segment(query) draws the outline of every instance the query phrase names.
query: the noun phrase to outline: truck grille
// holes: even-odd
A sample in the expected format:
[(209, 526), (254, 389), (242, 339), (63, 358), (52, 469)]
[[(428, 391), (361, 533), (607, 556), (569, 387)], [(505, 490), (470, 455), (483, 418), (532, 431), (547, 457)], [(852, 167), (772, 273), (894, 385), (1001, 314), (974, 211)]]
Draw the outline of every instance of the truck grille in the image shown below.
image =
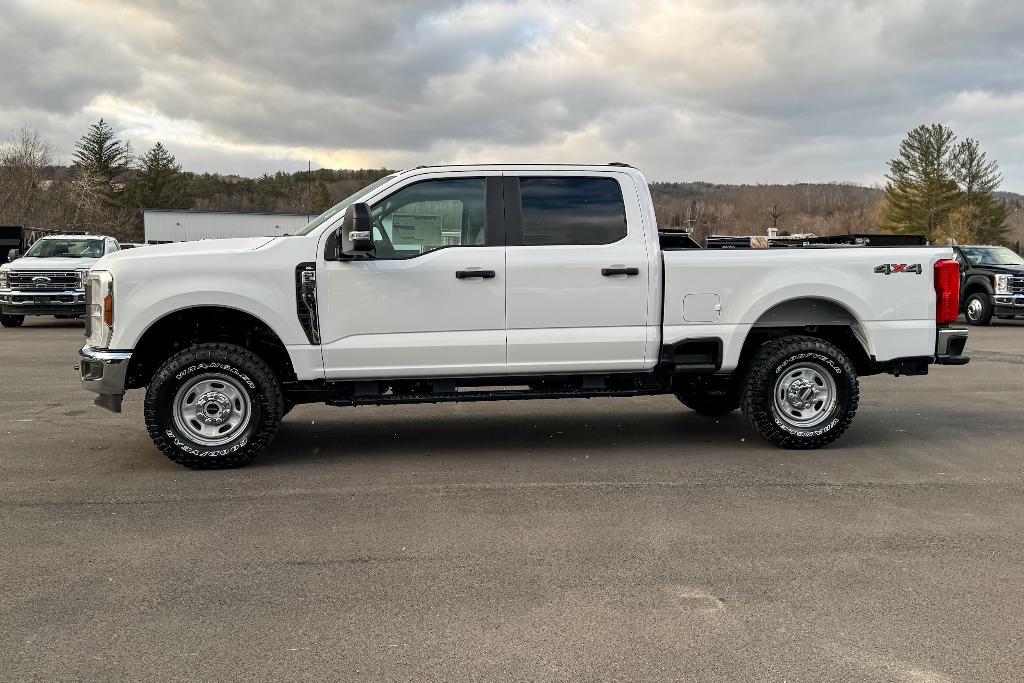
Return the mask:
[(43, 292), (54, 291), (69, 291), (77, 289), (79, 280), (77, 272), (73, 271), (11, 271), (9, 275), (11, 290)]
[(1020, 294), (1024, 295), (1024, 277), (1009, 277), (1009, 284), (1010, 290), (1012, 294)]

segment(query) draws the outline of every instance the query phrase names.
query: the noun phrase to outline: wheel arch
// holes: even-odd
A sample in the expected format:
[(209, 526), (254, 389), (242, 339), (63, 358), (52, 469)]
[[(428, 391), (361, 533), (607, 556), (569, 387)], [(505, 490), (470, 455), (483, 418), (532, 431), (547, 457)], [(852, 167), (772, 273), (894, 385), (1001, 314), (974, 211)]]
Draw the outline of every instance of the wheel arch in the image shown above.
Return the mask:
[(193, 344), (211, 342), (233, 343), (250, 349), (268, 363), (282, 382), (295, 380), (295, 370), (288, 350), (278, 334), (268, 323), (252, 313), (235, 307), (220, 305), (202, 305), (176, 309), (151, 322), (134, 346), (127, 374), (127, 388), (138, 388), (146, 385), (160, 364), (176, 352)]
[(963, 293), (963, 298), (964, 302), (970, 296), (977, 293), (994, 294), (994, 290), (991, 284), (985, 276), (974, 276), (967, 279), (964, 286)]
[(870, 371), (872, 363), (872, 353), (869, 337), (863, 324), (853, 309), (838, 300), (817, 296), (796, 296), (777, 303), (760, 314), (748, 331), (741, 347), (736, 373), (745, 373), (753, 356), (762, 345), (780, 337), (798, 335), (816, 337), (834, 344), (848, 356), (859, 374)]

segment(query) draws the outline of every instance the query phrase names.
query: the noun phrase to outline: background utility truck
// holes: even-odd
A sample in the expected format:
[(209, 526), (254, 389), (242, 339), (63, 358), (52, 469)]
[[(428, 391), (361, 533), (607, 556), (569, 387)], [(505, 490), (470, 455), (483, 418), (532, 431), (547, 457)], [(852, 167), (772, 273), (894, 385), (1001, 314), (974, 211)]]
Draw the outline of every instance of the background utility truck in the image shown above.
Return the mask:
[(421, 167), (389, 175), (341, 202), (293, 236), (205, 241), (154, 246), (107, 256), (92, 269), (87, 282), (87, 345), (80, 351), (82, 384), (99, 395), (96, 403), (119, 412), (124, 391), (145, 387), (145, 423), (156, 446), (174, 461), (196, 469), (243, 465), (268, 445), (284, 415), (297, 403), (318, 402), (339, 406), (455, 401), (631, 396), (670, 393), (699, 413), (718, 414), (741, 408), (755, 431), (784, 448), (817, 448), (837, 439), (850, 425), (858, 406), (858, 375), (888, 372), (897, 375), (925, 375), (931, 363), (963, 365), (967, 328), (957, 327), (959, 272), (951, 248), (863, 247), (723, 251), (673, 247), (683, 242), (659, 234), (646, 178), (634, 168), (617, 164), (603, 166), (530, 165)]

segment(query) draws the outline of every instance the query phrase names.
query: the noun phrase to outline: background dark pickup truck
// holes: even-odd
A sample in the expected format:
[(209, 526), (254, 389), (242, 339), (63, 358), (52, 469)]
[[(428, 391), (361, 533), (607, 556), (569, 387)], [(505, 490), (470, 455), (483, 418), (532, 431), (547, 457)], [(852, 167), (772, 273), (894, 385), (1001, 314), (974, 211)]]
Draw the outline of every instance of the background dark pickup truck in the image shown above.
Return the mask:
[(1024, 258), (1006, 247), (971, 245), (954, 246), (954, 256), (961, 266), (961, 276), (962, 280), (961, 299), (964, 314), (968, 323), (974, 325), (988, 325), (993, 316), (1007, 320), (1018, 315), (1024, 316)]

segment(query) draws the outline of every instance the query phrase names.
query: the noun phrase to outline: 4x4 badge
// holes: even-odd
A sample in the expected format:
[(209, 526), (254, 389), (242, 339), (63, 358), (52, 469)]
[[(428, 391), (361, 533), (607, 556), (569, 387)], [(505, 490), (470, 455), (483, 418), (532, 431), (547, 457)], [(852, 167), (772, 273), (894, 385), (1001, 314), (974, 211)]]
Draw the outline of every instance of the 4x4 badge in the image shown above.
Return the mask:
[(915, 273), (920, 275), (924, 272), (921, 264), (882, 264), (874, 268), (874, 272), (887, 275), (894, 273)]

